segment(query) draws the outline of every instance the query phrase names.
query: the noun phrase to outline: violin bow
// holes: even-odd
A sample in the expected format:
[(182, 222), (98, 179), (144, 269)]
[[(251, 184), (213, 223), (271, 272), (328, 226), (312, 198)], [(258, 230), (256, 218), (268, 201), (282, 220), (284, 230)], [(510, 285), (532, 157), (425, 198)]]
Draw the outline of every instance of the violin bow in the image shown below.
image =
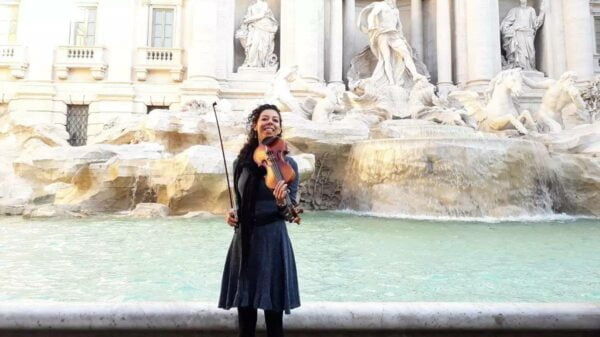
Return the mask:
[(225, 171), (227, 184), (230, 206), (233, 210), (235, 208), (231, 191), (231, 187), (230, 187), (228, 171), (227, 167), (226, 158), (224, 151), (224, 147), (222, 138), (218, 119), (216, 110), (217, 102), (214, 102), (212, 105), (216, 122), (217, 126), (218, 134), (220, 142), (222, 153)]

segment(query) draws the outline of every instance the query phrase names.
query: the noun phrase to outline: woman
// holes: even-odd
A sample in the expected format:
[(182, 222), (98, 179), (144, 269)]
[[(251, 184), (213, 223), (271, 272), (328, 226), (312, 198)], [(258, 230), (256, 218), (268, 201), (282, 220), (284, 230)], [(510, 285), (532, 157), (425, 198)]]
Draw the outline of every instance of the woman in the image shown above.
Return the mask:
[(285, 157), (296, 172), (296, 178), (289, 186), (282, 181), (278, 183), (273, 191), (269, 190), (264, 181), (265, 170), (257, 165), (252, 158), (255, 149), (266, 137), (281, 136), (282, 125), (280, 112), (276, 106), (265, 104), (256, 108), (248, 117), (249, 132), (247, 141), (242, 148), (234, 164), (234, 187), (238, 208), (237, 212), (231, 209), (226, 216), (227, 223), (235, 228), (234, 234), (227, 256), (222, 279), (219, 307), (226, 309), (237, 306), (240, 332), (240, 336), (254, 336), (258, 309), (264, 309), (268, 337), (283, 336), (282, 318), (284, 310), (287, 315), (292, 309), (300, 306), (297, 276), (294, 255), (284, 219), (285, 209), (285, 199), (289, 191), (292, 200), (296, 200), (299, 180), (297, 165), (291, 157)]

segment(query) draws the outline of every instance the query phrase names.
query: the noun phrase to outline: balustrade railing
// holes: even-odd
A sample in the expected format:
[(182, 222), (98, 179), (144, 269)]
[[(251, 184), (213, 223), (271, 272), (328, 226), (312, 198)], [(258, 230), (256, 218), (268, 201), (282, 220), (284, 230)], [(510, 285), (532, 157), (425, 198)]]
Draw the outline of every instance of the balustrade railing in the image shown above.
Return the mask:
[(143, 81), (146, 79), (149, 70), (166, 70), (170, 72), (173, 80), (176, 81), (181, 81), (183, 76), (182, 50), (175, 48), (159, 48), (145, 47), (143, 48), (138, 48), (136, 56), (136, 62), (135, 66), (136, 76), (138, 80)]

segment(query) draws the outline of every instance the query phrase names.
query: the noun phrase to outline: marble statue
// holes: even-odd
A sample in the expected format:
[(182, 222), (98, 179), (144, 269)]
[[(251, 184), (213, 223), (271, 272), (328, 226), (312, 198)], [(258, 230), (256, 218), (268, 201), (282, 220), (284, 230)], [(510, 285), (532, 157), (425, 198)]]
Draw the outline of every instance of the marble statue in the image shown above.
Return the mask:
[(505, 68), (520, 68), (527, 71), (536, 71), (535, 49), (534, 42), (537, 30), (543, 25), (545, 15), (544, 11), (545, 7), (545, 1), (542, 1), (539, 16), (533, 7), (527, 6), (527, 0), (520, 0), (520, 6), (511, 9), (500, 25), (502, 40), (502, 45), (506, 55), (506, 64)]
[(257, 0), (254, 4), (249, 7), (240, 27), (236, 32), (235, 37), (239, 40), (245, 51), (245, 60), (241, 67), (268, 68), (277, 68), (277, 57), (274, 53), (274, 42), (275, 34), (278, 29), (278, 23), (271, 10), (265, 0)]
[(458, 101), (463, 104), (468, 114), (475, 117), (479, 124), (479, 129), (483, 131), (501, 131), (514, 128), (520, 133), (525, 135), (529, 133), (527, 126), (531, 129), (535, 128), (535, 122), (528, 111), (519, 112), (515, 98), (519, 96), (522, 92), (523, 82), (523, 77), (520, 69), (509, 69), (501, 72), (491, 81), (487, 91), (488, 100), (487, 104), (483, 101), (476, 92), (470, 91), (456, 91), (449, 94), (449, 97)]
[(436, 93), (436, 87), (423, 77), (416, 81), (410, 93), (408, 102), (410, 117), (413, 119), (419, 119), (431, 121), (440, 124), (447, 125), (464, 126), (476, 128), (476, 123), (465, 113), (459, 109), (455, 109), (449, 105), (448, 101), (439, 97)]
[(296, 85), (294, 86), (309, 90), (309, 86), (298, 74), (298, 66), (291, 66), (287, 67), (282, 67), (277, 73), (269, 88), (265, 94), (263, 102), (276, 105), (280, 110), (282, 112), (294, 112), (299, 116), (306, 119), (310, 119), (310, 109), (306, 109), (298, 99), (292, 95), (291, 88), (292, 84)]
[(187, 102), (181, 107), (181, 112), (196, 112), (202, 114), (204, 114), (210, 111), (212, 111), (208, 103), (203, 100), (191, 100)]
[(537, 122), (550, 131), (554, 133), (562, 131), (565, 126), (563, 120), (563, 113), (569, 109), (573, 109), (575, 114), (580, 114), (584, 120), (589, 119), (585, 115), (587, 110), (580, 91), (575, 85), (577, 78), (576, 72), (568, 71), (563, 74), (559, 80), (547, 79), (540, 81), (536, 81), (524, 76), (523, 80), (529, 87), (539, 89), (547, 89), (542, 99), (542, 103), (536, 115)]
[(344, 108), (342, 101), (343, 94), (344, 92), (344, 88), (339, 86), (328, 86), (320, 99), (318, 99), (313, 110), (312, 115), (312, 121), (317, 122), (323, 123), (327, 123), (332, 121), (334, 117), (336, 112), (343, 112)]
[(386, 0), (373, 3), (365, 7), (360, 13), (358, 20), (358, 28), (364, 33), (368, 34), (370, 51), (376, 56), (378, 62), (370, 78), (374, 81), (384, 80), (387, 84), (394, 85), (402, 85), (404, 72), (408, 71), (411, 80), (424, 75), (418, 74), (417, 67), (413, 59), (413, 51), (403, 34), (399, 13), (395, 0)]
[(586, 109), (590, 112), (590, 120), (593, 122), (600, 121), (600, 75), (596, 75), (595, 77), (582, 93), (582, 97), (586, 105)]
[(424, 78), (416, 81), (410, 93), (408, 102), (411, 118), (416, 119), (423, 118), (433, 108), (441, 107), (442, 105), (440, 99), (435, 92), (435, 86)]

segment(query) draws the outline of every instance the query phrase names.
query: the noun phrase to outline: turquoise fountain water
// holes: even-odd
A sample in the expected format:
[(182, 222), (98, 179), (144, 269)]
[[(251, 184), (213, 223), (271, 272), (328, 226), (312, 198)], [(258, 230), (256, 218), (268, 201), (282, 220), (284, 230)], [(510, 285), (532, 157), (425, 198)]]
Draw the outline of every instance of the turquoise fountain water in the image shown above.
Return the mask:
[[(313, 301), (552, 302), (600, 302), (600, 221), (595, 219), (578, 219), (559, 217), (553, 220), (498, 222), (478, 222), (377, 218), (345, 213), (308, 213), (302, 226), (288, 225), (298, 263), (302, 301)], [(232, 231), (220, 218), (201, 220), (194, 219), (142, 220), (103, 218), (76, 220), (27, 221), (20, 218), (0, 218), (0, 300), (98, 301), (103, 302), (158, 301), (214, 301), (216, 306), (222, 268)]]

